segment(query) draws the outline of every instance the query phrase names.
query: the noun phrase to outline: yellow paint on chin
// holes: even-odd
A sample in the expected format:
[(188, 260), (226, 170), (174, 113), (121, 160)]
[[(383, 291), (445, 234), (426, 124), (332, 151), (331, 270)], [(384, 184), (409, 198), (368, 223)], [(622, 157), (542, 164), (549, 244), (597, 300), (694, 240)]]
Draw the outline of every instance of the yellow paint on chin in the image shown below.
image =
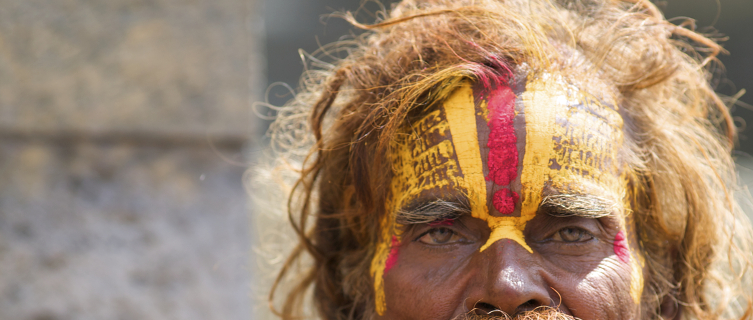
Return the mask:
[(473, 97), (473, 91), (469, 83), (465, 83), (446, 99), (443, 105), (452, 135), (453, 144), (455, 149), (459, 165), (462, 171), (463, 177), (460, 183), (468, 193), (473, 217), (486, 221), (491, 231), (490, 237), (479, 251), (483, 251), (498, 240), (505, 239), (513, 240), (532, 253), (532, 249), (526, 244), (523, 233), (527, 221), (522, 217), (496, 217), (490, 215), (487, 203), (486, 181), (484, 176), (476, 122), (476, 114)]

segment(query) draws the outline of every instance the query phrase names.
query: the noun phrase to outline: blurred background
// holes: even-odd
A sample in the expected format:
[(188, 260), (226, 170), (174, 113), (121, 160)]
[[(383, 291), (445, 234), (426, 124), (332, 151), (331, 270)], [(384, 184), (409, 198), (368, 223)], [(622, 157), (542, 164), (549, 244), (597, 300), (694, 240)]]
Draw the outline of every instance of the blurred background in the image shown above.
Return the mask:
[[(320, 46), (356, 32), (341, 20), (324, 16), (336, 10), (359, 10), (359, 0), (107, 0), (0, 0), (0, 319), (43, 320), (86, 319), (255, 319), (251, 293), (255, 287), (253, 248), (255, 239), (241, 175), (263, 147), (267, 122), (255, 116), (250, 103), (265, 100), (279, 106), (292, 96), (280, 82), (295, 88), (303, 68), (298, 49), (311, 53)], [(732, 97), (742, 88), (753, 88), (753, 0), (672, 0), (657, 2), (669, 17), (693, 16), (702, 32), (712, 26), (731, 39), (724, 44), (731, 54), (723, 57), (728, 81), (718, 83), (719, 91)], [(753, 153), (753, 134), (745, 125), (753, 125), (753, 93), (743, 96), (733, 112), (742, 131), (737, 155), (742, 182), (753, 183), (753, 162), (747, 154)], [(373, 21), (378, 6), (372, 2), (360, 10), (361, 21)]]

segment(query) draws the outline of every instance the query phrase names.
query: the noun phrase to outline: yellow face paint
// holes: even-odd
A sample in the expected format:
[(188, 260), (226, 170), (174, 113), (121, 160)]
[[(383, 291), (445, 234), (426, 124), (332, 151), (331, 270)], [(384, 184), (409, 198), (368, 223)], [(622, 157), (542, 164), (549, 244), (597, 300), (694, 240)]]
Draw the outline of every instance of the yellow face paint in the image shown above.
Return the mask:
[[(595, 185), (616, 195), (624, 194), (624, 184), (616, 178), (617, 151), (622, 144), (622, 120), (617, 111), (602, 104), (596, 99), (566, 84), (557, 77), (544, 76), (528, 82), (522, 96), (526, 128), (526, 142), (520, 178), (523, 187), (520, 217), (506, 216), (498, 217), (489, 215), (487, 185), (478, 137), (477, 115), (489, 118), (485, 103), (481, 100), (479, 110), (475, 107), (473, 90), (469, 83), (464, 83), (449, 95), (440, 108), (411, 125), (410, 137), (393, 143), (392, 152), (393, 177), (386, 206), (387, 212), (382, 219), (380, 239), (370, 269), (374, 282), (377, 313), (382, 315), (386, 309), (383, 278), (395, 242), (399, 243), (400, 235), (394, 220), (397, 212), (419, 197), (462, 189), (467, 193), (473, 217), (484, 220), (491, 230), (490, 237), (479, 251), (483, 251), (498, 240), (510, 239), (532, 253), (523, 235), (527, 222), (534, 218), (538, 210), (546, 183), (562, 188)], [(634, 287), (642, 287), (642, 277), (634, 281)]]
[(601, 103), (595, 98), (567, 84), (560, 78), (548, 74), (527, 83), (523, 98), (526, 123), (526, 144), (521, 177), (523, 199), (521, 216), (529, 220), (534, 217), (542, 200), (544, 188), (548, 183), (561, 190), (577, 191), (590, 191), (584, 188), (595, 189), (617, 199), (624, 195), (626, 186), (617, 174), (617, 153), (623, 142), (622, 125), (622, 118), (616, 110)]
[[(412, 125), (408, 142), (397, 142), (393, 144), (392, 164), (393, 172), (389, 196), (386, 205), (388, 212), (382, 219), (380, 240), (374, 257), (371, 264), (370, 272), (374, 280), (376, 307), (377, 314), (382, 315), (386, 309), (383, 279), (392, 247), (392, 236), (401, 237), (394, 221), (396, 212), (426, 192), (435, 192), (462, 190), (466, 192), (471, 206), (472, 216), (486, 221), (492, 231), (489, 241), (481, 248), (482, 251), (497, 240), (504, 238), (512, 239), (531, 252), (531, 248), (525, 243), (521, 229), (517, 228), (519, 217), (495, 217), (488, 214), (486, 186), (476, 124), (476, 109), (474, 104), (473, 91), (469, 83), (464, 83), (449, 95), (440, 108), (430, 113)], [(482, 106), (481, 112), (486, 112)], [(445, 138), (451, 136), (452, 140)]]
[(388, 213), (383, 216), (381, 223), (381, 231), (380, 240), (370, 268), (370, 272), (374, 280), (376, 307), (378, 313), (382, 315), (386, 308), (383, 278), (385, 272), (391, 267), (389, 263), (391, 253), (396, 253), (394, 244), (399, 242), (401, 234), (394, 221), (396, 212), (426, 192), (449, 191), (460, 187), (458, 181), (460, 173), (456, 160), (455, 150), (452, 141), (446, 138), (450, 135), (449, 126), (443, 109), (439, 109), (430, 113), (420, 120), (411, 125), (410, 135), (407, 139), (395, 141), (392, 146), (392, 159), (393, 176), (390, 188), (391, 192), (387, 201), (386, 206)]
[[(576, 192), (600, 192), (615, 199), (625, 199), (624, 208), (630, 208), (627, 178), (618, 174), (617, 155), (623, 143), (623, 119), (616, 109), (603, 104), (596, 98), (564, 83), (561, 79), (550, 75), (545, 75), (527, 83), (523, 97), (526, 122), (526, 146), (521, 177), (523, 199), (521, 216), (529, 220), (534, 217), (542, 200), (543, 190), (547, 182), (558, 189)], [(631, 250), (631, 246), (638, 246), (633, 229), (634, 223), (632, 214), (625, 212), (615, 244), (615, 252), (620, 260), (630, 265), (630, 293), (636, 304), (640, 302), (644, 283), (642, 270), (645, 263), (639, 250)]]
[(526, 147), (521, 178), (523, 196), (522, 215), (532, 218), (537, 210), (542, 199), (542, 191), (546, 184), (574, 191), (587, 185), (597, 184), (601, 190), (607, 187), (618, 194), (623, 194), (625, 188), (620, 185), (616, 169), (617, 153), (622, 141), (622, 120), (617, 111), (602, 104), (596, 99), (567, 85), (558, 78), (551, 76), (544, 76), (527, 83), (523, 97), (526, 122)]
[(631, 250), (631, 257), (630, 261), (631, 269), (631, 275), (630, 292), (631, 296), (636, 304), (640, 304), (644, 286), (643, 269), (645, 265), (645, 259), (641, 253)]
[[(640, 304), (644, 286), (643, 269), (645, 266), (645, 258), (641, 252), (639, 242), (635, 228), (635, 220), (632, 212), (626, 213), (624, 229), (628, 236), (628, 249), (630, 253), (631, 276), (630, 291), (631, 296), (636, 304)], [(635, 201), (636, 189), (628, 187), (624, 203), (625, 208), (631, 208)], [(625, 185), (629, 185), (627, 177), (621, 177), (625, 181)]]
[(526, 222), (534, 218), (542, 199), (542, 194), (545, 184), (549, 179), (549, 162), (552, 156), (554, 141), (555, 110), (558, 105), (562, 105), (562, 87), (557, 82), (542, 80), (544, 81), (533, 81), (526, 84), (526, 91), (522, 94), (526, 124), (526, 138), (525, 151), (522, 165), (521, 180), (522, 187), (521, 192), (522, 199), (521, 210), (521, 223), (515, 226), (520, 230), (524, 230)]
[(486, 181), (484, 176), (476, 122), (476, 112), (473, 97), (473, 91), (470, 84), (464, 84), (453, 93), (445, 102), (443, 106), (447, 115), (459, 163), (463, 176), (461, 183), (468, 194), (473, 217), (486, 221), (491, 231), (490, 237), (479, 251), (483, 251), (495, 242), (501, 239), (511, 239), (532, 253), (532, 249), (525, 242), (522, 231), (527, 221), (524, 217), (496, 217), (489, 214), (487, 203)]

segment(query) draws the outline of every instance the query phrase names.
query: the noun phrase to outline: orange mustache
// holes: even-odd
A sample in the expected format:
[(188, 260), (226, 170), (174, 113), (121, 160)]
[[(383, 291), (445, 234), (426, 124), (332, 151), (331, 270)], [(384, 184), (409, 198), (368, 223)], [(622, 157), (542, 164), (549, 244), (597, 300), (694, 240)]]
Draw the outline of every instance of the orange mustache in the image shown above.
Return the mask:
[(574, 320), (578, 319), (568, 315), (558, 311), (559, 310), (549, 307), (539, 307), (534, 310), (516, 313), (516, 314), (512, 316), (500, 310), (492, 311), (485, 314), (478, 314), (479, 310), (475, 309), (452, 319), (455, 320)]

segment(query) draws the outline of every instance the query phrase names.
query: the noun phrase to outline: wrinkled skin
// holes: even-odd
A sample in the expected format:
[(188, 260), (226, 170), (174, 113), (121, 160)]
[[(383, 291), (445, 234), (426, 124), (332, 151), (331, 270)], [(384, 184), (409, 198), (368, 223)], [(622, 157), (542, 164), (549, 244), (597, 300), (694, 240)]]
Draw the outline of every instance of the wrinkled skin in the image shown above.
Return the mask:
[[(427, 223), (402, 226), (403, 231), (394, 264), (384, 275), (386, 310), (378, 319), (446, 319), (461, 318), (465, 313), (516, 316), (539, 307), (551, 307), (566, 315), (582, 319), (636, 319), (641, 317), (640, 304), (630, 295), (631, 279), (635, 270), (617, 256), (614, 242), (619, 231), (624, 230), (631, 241), (636, 238), (634, 228), (626, 227), (626, 219), (620, 212), (624, 202), (620, 201), (614, 214), (598, 218), (572, 217), (557, 217), (541, 209), (526, 225), (523, 234), (533, 253), (529, 253), (523, 246), (509, 239), (502, 239), (480, 252), (492, 232), (485, 221), (465, 214), (450, 223), (433, 224)], [(526, 110), (518, 102), (514, 123), (519, 161), (517, 177), (508, 187), (521, 196), (512, 215), (520, 215), (522, 196), (521, 176), (523, 168), (521, 164), (526, 152)], [(438, 199), (452, 201), (463, 196), (466, 191), (457, 187), (453, 190), (427, 190), (418, 200), (426, 203)], [(485, 170), (488, 170), (489, 128), (482, 124), (476, 130)], [(418, 138), (432, 141), (453, 140), (453, 135), (438, 136), (434, 132)], [(609, 190), (615, 186), (601, 184), (597, 181), (590, 181), (592, 190)], [(492, 202), (491, 195), (501, 187), (487, 181), (488, 204)], [(566, 127), (583, 125), (570, 119), (558, 119), (567, 121)], [(554, 192), (554, 188), (544, 188), (542, 198)], [(632, 254), (639, 254), (635, 244), (631, 243)], [(618, 179), (619, 171), (606, 172)], [(613, 137), (600, 137), (608, 141)]]

